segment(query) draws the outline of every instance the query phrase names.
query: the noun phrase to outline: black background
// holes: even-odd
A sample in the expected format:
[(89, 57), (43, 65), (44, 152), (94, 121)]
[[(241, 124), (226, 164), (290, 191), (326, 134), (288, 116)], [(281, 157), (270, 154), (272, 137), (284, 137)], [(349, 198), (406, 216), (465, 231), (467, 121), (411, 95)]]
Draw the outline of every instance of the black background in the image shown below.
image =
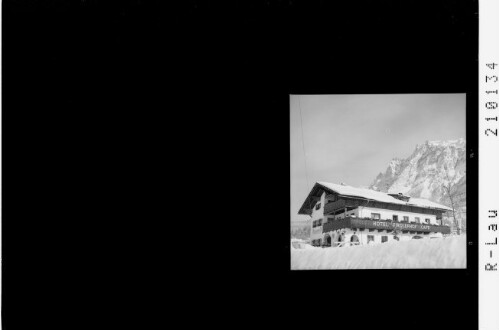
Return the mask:
[(136, 1), (82, 1), (3, 1), (3, 111), (2, 116), (3, 244), (3, 320), (5, 329), (21, 329), (34, 320), (39, 326), (71, 328), (104, 316), (110, 325), (128, 319), (145, 306), (148, 314), (140, 323), (159, 315), (160, 322), (170, 325), (172, 314), (185, 311), (184, 322), (200, 321), (206, 325), (255, 326), (271, 325), (301, 327), (401, 328), (412, 324), (426, 328), (478, 328), (477, 233), (477, 157), (468, 159), (468, 261), (468, 270), (289, 271), (289, 94), (440, 93), (467, 93), (467, 152), (477, 154), (478, 28), (478, 1), (367, 1), (344, 4), (322, 1), (186, 1), (179, 4)]

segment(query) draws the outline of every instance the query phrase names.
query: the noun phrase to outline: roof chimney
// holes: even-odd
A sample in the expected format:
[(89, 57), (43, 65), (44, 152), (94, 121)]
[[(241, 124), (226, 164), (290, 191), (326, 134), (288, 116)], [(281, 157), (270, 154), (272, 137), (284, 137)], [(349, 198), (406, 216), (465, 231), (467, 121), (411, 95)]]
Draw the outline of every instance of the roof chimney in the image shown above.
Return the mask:
[(403, 195), (402, 193), (396, 193), (398, 194), (393, 193), (391, 194), (387, 194), (397, 199), (401, 200), (405, 202), (408, 202), (410, 200), (410, 196)]

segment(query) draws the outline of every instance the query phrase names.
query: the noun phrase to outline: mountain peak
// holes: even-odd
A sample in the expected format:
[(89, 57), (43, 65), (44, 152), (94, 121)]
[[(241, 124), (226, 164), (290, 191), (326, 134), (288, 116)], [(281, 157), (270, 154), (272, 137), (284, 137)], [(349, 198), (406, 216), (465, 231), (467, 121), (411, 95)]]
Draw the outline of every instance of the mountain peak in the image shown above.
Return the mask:
[(459, 139), (449, 140), (427, 140), (423, 143), (421, 144), (417, 144), (414, 153), (420, 152), (424, 152), (428, 148), (445, 148), (450, 147), (461, 148), (465, 148), (466, 144), (466, 140), (463, 138), (457, 138)]
[(461, 147), (465, 145), (465, 139), (463, 138), (458, 138), (460, 139), (448, 140), (441, 140), (427, 141), (428, 145), (436, 146), (440, 147), (444, 147), (451, 146)]
[(371, 189), (387, 193), (401, 193), (410, 197), (427, 199), (450, 207), (450, 197), (443, 187), (451, 187), (451, 192), (455, 209), (454, 215), (461, 223), (466, 224), (466, 142), (464, 138), (451, 140), (429, 140), (417, 145), (413, 153), (405, 159), (395, 158), (390, 161), (385, 172), (377, 175), (370, 187)]
[(399, 165), (402, 161), (402, 159), (398, 158), (393, 158), (390, 162), (389, 164), (392, 165)]
[(442, 185), (447, 184), (450, 178), (452, 184), (457, 184), (458, 182), (465, 187), (465, 172), (466, 168), (465, 151), (465, 138), (460, 138), (453, 140), (427, 140), (423, 143), (417, 145), (413, 153), (405, 159), (398, 158), (394, 158), (390, 161), (386, 170), (383, 175), (378, 174), (373, 182), (370, 186), (371, 189), (378, 189), (384, 192), (400, 192), (418, 198), (423, 198), (443, 203), (443, 197)]

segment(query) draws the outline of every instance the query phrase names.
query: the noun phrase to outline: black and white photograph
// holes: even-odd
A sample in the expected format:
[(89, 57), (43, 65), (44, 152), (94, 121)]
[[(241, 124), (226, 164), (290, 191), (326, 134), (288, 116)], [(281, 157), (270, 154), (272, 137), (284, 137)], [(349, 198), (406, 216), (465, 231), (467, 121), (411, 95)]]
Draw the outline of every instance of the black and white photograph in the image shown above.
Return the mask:
[(466, 94), (396, 94), (352, 95), (290, 95), (291, 207), (291, 270), (318, 269), (397, 269), (466, 268)]
[(190, 0), (179, 5), (163, 1), (7, 1), (2, 5), (2, 147), (1, 328), (10, 329), (117, 327), (118, 321), (144, 329), (168, 326), (176, 320), (233, 328), (242, 320), (247, 327), (269, 326), (309, 328), (319, 316), (321, 326), (352, 329), (401, 329), (413, 324), (424, 329), (499, 330), (497, 304), (488, 303), (499, 296), (498, 198), (499, 158), (484, 153), (483, 143), (498, 151), (499, 55), (486, 56), (483, 31), (497, 21), (487, 7), (491, 0), (431, 0), (338, 2), (318, 0), (210, 1)]

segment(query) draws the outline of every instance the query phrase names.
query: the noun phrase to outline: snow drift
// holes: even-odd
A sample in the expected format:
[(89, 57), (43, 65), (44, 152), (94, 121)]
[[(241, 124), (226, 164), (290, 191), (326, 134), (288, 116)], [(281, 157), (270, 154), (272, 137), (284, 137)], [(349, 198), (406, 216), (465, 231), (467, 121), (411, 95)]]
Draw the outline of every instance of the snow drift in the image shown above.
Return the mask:
[(396, 268), (401, 269), (420, 268), (466, 268), (466, 235), (460, 235), (443, 238), (402, 241), (393, 241), (376, 245), (350, 246), (335, 248), (325, 248), (299, 249), (291, 248), (291, 270), (320, 269), (391, 269)]

